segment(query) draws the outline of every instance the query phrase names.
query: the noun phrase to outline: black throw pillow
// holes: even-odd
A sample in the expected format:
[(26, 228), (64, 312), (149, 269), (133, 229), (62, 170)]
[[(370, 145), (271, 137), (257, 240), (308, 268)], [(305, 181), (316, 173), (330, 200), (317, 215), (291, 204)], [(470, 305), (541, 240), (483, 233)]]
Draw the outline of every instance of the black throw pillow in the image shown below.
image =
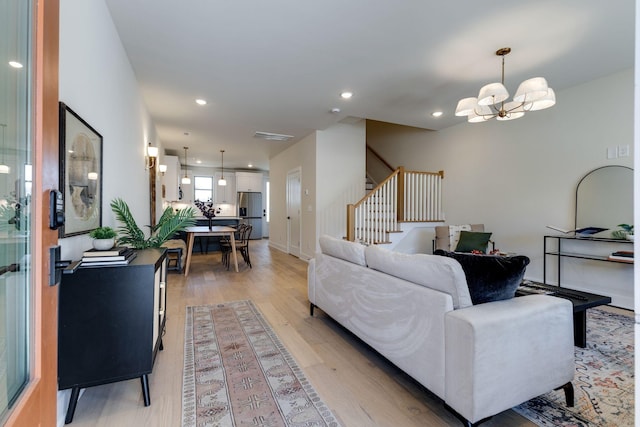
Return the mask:
[(509, 299), (514, 297), (516, 290), (521, 283), (527, 266), (531, 260), (527, 257), (522, 255), (508, 257), (489, 255), (477, 255), (465, 253), (448, 252), (441, 250), (436, 250), (433, 254), (449, 257), (455, 259), (460, 263), (465, 274), (473, 305), (494, 301)]

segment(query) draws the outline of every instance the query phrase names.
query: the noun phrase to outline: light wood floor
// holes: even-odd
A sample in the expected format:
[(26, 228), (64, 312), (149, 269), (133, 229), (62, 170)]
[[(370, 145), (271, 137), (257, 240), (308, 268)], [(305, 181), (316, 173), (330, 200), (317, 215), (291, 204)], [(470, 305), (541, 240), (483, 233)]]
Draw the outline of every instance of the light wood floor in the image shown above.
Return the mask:
[[(167, 330), (164, 339), (164, 351), (159, 352), (150, 381), (151, 406), (144, 408), (139, 380), (131, 380), (87, 389), (79, 401), (72, 426), (78, 427), (137, 426), (179, 427), (181, 423), (181, 400), (185, 307), (245, 299), (251, 299), (259, 308), (321, 396), (345, 427), (376, 426), (402, 427), (407, 426), (463, 426), (460, 422), (446, 410), (438, 399), (368, 347), (337, 325), (319, 309), (312, 319), (309, 315), (306, 279), (306, 262), (268, 247), (267, 241), (251, 241), (250, 246), (253, 269), (241, 264), (239, 273), (225, 270), (220, 263), (220, 254), (194, 255), (188, 280), (175, 272), (169, 272)], [(497, 415), (482, 425), (487, 427), (535, 425), (510, 410)]]

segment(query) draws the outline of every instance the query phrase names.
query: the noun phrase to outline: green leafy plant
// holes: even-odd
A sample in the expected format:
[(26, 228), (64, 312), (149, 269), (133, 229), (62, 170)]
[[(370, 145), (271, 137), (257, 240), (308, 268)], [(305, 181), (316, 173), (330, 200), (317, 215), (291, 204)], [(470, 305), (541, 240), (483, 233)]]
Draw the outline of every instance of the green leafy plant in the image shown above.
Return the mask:
[(628, 234), (634, 234), (634, 225), (630, 224), (620, 224), (617, 226), (621, 228)]
[(175, 211), (170, 207), (166, 208), (155, 226), (147, 226), (150, 230), (150, 237), (146, 238), (144, 233), (137, 224), (126, 202), (118, 198), (112, 201), (110, 205), (112, 210), (115, 214), (117, 219), (122, 225), (117, 229), (119, 236), (117, 240), (119, 245), (124, 245), (139, 249), (159, 247), (167, 240), (173, 238), (174, 235), (188, 227), (195, 225), (196, 221), (196, 211), (191, 207), (189, 207)]
[(117, 235), (116, 231), (110, 227), (106, 226), (104, 227), (99, 227), (93, 230), (89, 233), (90, 237), (94, 238), (95, 239), (108, 239), (115, 238)]

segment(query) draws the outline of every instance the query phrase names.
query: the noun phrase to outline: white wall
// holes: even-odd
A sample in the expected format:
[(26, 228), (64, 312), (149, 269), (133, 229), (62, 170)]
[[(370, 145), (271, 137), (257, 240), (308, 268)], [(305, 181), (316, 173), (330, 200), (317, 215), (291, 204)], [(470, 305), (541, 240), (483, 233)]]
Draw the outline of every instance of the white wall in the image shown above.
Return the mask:
[(300, 195), (302, 206), (307, 206), (309, 202), (313, 204), (311, 212), (306, 209), (302, 209), (301, 216), (301, 250), (307, 247), (310, 240), (315, 240), (315, 210), (316, 166), (315, 160), (317, 131), (315, 132), (270, 159), (269, 175), (271, 195), (270, 208), (269, 245), (287, 253), (287, 235), (288, 229), (286, 195), (287, 173), (299, 167), (301, 171), (301, 187), (303, 194), (305, 189), (309, 189), (309, 195)]
[[(573, 228), (576, 184), (588, 171), (600, 166), (618, 164), (633, 167), (633, 155), (612, 160), (606, 158), (607, 146), (633, 145), (633, 70), (628, 70), (557, 93), (558, 102), (553, 108), (530, 113), (518, 120), (507, 122), (492, 121), (478, 124), (463, 123), (437, 132), (412, 130), (399, 132), (396, 136), (377, 122), (367, 129), (369, 144), (393, 165), (403, 165), (409, 169), (431, 171), (444, 170), (443, 201), (447, 223), (484, 223), (487, 230), (491, 231), (499, 249), (524, 254), (532, 258), (526, 274), (529, 279), (542, 280), (543, 260), (543, 236), (553, 232), (544, 226), (551, 224), (569, 229)], [(620, 305), (632, 307), (633, 287), (632, 267), (564, 259), (563, 285), (581, 289), (606, 292)], [(374, 132), (382, 126), (382, 132)]]
[[(102, 205), (103, 225), (115, 227), (116, 222), (109, 206), (110, 201), (117, 197), (124, 199), (129, 205), (139, 225), (149, 224), (149, 174), (144, 168), (145, 145), (149, 141), (158, 146), (154, 126), (142, 100), (134, 74), (111, 19), (110, 14), (103, 0), (60, 0), (60, 43), (59, 92), (60, 100), (65, 103), (103, 136), (103, 196)], [(60, 240), (63, 259), (79, 259), (82, 252), (91, 246), (88, 234)], [(58, 395), (58, 425), (62, 425), (69, 391)]]
[(316, 234), (314, 238), (315, 244), (303, 248), (311, 258), (318, 248), (317, 243), (319, 236), (325, 234), (340, 238), (346, 237), (346, 206), (360, 200), (365, 195), (366, 165), (366, 121), (362, 120), (356, 123), (339, 123), (323, 131), (318, 131), (316, 151), (316, 180), (317, 184), (316, 193)]
[[(116, 222), (108, 203), (118, 196), (127, 202), (139, 225), (149, 224), (149, 183), (148, 172), (143, 168), (146, 142), (157, 142), (155, 130), (140, 94), (135, 76), (104, 1), (62, 0), (60, 6), (60, 59), (59, 98), (96, 129), (103, 136), (103, 196), (102, 205), (103, 225), (115, 226)], [(78, 259), (83, 251), (91, 246), (88, 234), (60, 240), (63, 259)]]
[(356, 202), (364, 196), (365, 178), (365, 144), (366, 128), (364, 120), (356, 123), (339, 123), (325, 130), (317, 131), (270, 159), (270, 172), (271, 204), (269, 241), (271, 246), (286, 252), (287, 244), (286, 178), (289, 171), (300, 167), (302, 172), (301, 181), (301, 237), (300, 256), (303, 260), (312, 258), (318, 248), (318, 235), (329, 234), (340, 238), (346, 235), (346, 204)]

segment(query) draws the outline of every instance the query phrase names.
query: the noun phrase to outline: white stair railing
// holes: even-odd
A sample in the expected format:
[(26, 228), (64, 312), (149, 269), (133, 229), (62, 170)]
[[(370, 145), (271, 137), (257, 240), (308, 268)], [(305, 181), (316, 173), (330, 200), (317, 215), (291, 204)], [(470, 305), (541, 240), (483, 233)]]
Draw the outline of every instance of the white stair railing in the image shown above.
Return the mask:
[(404, 194), (404, 215), (401, 221), (408, 222), (431, 222), (442, 221), (442, 206), (441, 202), (442, 194), (442, 189), (443, 171), (435, 173), (431, 172), (405, 171)]
[(361, 200), (354, 205), (347, 205), (347, 240), (358, 241), (368, 244), (384, 243), (389, 241), (388, 233), (400, 230), (397, 222), (427, 222), (442, 221), (441, 184), (444, 175), (442, 171), (436, 173), (430, 172), (406, 171), (401, 167), (395, 171)]

